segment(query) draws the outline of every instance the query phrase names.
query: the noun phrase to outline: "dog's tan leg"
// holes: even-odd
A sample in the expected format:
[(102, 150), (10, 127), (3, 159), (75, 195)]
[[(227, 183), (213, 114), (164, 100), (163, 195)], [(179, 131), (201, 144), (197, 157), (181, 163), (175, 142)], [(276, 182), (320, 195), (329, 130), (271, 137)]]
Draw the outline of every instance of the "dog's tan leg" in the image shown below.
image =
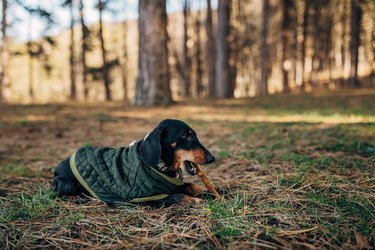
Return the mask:
[(185, 183), (181, 188), (181, 193), (191, 196), (195, 196), (206, 191), (207, 190), (203, 187), (201, 187), (191, 183)]
[(182, 204), (198, 204), (203, 202), (203, 199), (198, 198), (189, 196), (188, 195), (184, 195), (183, 199), (179, 202)]

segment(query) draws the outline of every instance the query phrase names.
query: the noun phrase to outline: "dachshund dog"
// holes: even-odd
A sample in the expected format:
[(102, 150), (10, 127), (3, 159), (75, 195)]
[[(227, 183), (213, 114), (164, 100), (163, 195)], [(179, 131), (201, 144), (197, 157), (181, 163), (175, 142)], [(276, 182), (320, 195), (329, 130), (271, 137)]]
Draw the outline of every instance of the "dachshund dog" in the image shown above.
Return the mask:
[(176, 203), (198, 203), (202, 201), (197, 195), (204, 192), (204, 188), (193, 184), (183, 182), (182, 169), (192, 176), (196, 174), (195, 164), (209, 164), (215, 161), (214, 156), (202, 145), (193, 129), (184, 122), (179, 120), (168, 119), (163, 121), (143, 139), (126, 147), (118, 148), (105, 148), (85, 147), (80, 149), (74, 154), (61, 162), (56, 168), (54, 180), (54, 189), (58, 195), (76, 195), (82, 193), (87, 193), (110, 204), (117, 202), (131, 202), (161, 205), (170, 205)]

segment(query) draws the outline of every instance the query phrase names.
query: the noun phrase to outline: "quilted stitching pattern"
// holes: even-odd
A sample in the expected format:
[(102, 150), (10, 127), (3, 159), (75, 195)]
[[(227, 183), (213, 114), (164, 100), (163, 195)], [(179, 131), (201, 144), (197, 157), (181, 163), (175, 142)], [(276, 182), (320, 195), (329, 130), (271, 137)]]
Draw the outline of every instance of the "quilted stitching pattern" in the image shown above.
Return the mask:
[(81, 148), (76, 152), (75, 163), (80, 174), (88, 185), (98, 196), (102, 200), (108, 203), (112, 203), (116, 201), (128, 202), (135, 198), (141, 198), (165, 193), (170, 194), (177, 192), (177, 186), (169, 182), (153, 171), (141, 161), (138, 152), (139, 145), (136, 144), (127, 148), (111, 148), (107, 147), (103, 148), (85, 147)]

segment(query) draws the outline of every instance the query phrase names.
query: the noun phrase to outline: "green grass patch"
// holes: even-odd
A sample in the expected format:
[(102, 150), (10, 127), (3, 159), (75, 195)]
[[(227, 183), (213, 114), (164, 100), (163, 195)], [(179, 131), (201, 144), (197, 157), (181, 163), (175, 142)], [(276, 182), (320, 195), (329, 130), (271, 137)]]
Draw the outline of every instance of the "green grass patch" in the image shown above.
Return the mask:
[(28, 119), (26, 117), (22, 117), (24, 118), (19, 119), (17, 123), (18, 126), (20, 127), (24, 127), (28, 125), (29, 123)]
[(11, 200), (5, 199), (6, 198), (0, 199), (0, 223), (4, 223), (17, 220), (23, 220), (34, 219), (42, 217), (51, 217), (59, 214), (59, 205), (55, 202), (56, 196), (49, 188), (45, 187), (40, 187), (33, 193), (29, 194), (23, 193), (12, 195)]
[(76, 224), (81, 221), (85, 217), (83, 213), (77, 210), (73, 210), (68, 211), (64, 210), (59, 210), (60, 214), (57, 219), (57, 222), (62, 225), (67, 226), (75, 225)]
[(249, 127), (248, 127), (243, 130), (243, 134), (246, 136), (248, 136), (252, 134), (256, 131), (258, 126), (253, 125)]
[(101, 112), (97, 114), (97, 119), (100, 120), (98, 121), (102, 123), (109, 122), (111, 119), (111, 117), (104, 113), (101, 113)]
[(82, 146), (83, 147), (90, 147), (94, 144), (91, 143), (93, 142), (87, 141), (83, 143)]
[[(365, 235), (371, 235), (375, 230), (375, 219), (374, 208), (367, 198), (358, 195), (354, 196), (350, 196), (340, 191), (334, 191), (314, 190), (308, 194), (308, 198), (314, 202), (309, 205), (309, 209), (314, 210), (319, 223), (325, 227), (334, 236), (343, 244), (346, 237), (354, 237), (355, 232), (359, 232)], [(322, 215), (328, 211), (331, 211), (331, 217), (328, 218)], [(336, 216), (332, 216), (336, 213)]]
[(258, 163), (263, 164), (267, 164), (271, 162), (274, 159), (275, 155), (272, 150), (270, 150), (266, 147), (259, 147), (255, 148), (252, 148), (242, 152), (239, 157), (241, 158), (250, 159), (255, 159)]
[(329, 145), (327, 145), (323, 146), (323, 149), (328, 151), (337, 152), (343, 152), (347, 153), (356, 154), (367, 157), (375, 155), (375, 145), (369, 143), (365, 141), (360, 141), (358, 140), (351, 143), (336, 143)]
[(222, 201), (218, 201), (214, 200), (208, 202), (209, 216), (212, 221), (212, 229), (215, 235), (221, 239), (221, 241), (226, 242), (232, 237), (238, 236), (240, 235), (252, 226), (252, 224), (246, 217), (249, 209), (248, 202), (248, 196), (243, 194), (236, 194), (233, 198)]
[(231, 155), (231, 153), (227, 151), (223, 150), (219, 151), (216, 155), (217, 160), (219, 160), (227, 158)]
[(289, 177), (281, 176), (278, 180), (278, 185), (282, 187), (291, 187), (296, 188), (300, 187), (303, 182), (303, 178), (301, 176), (297, 175), (292, 175), (294, 176), (287, 176)]
[(300, 174), (304, 174), (308, 172), (311, 168), (313, 165), (314, 167), (315, 160), (311, 157), (309, 155), (303, 154), (299, 154), (291, 152), (287, 152), (289, 153), (284, 153), (279, 156), (282, 161), (285, 161), (291, 163), (296, 169)]
[(14, 176), (29, 177), (36, 177), (40, 175), (37, 172), (33, 171), (29, 168), (21, 163), (17, 162), (13, 162), (0, 167), (0, 176), (10, 175)]

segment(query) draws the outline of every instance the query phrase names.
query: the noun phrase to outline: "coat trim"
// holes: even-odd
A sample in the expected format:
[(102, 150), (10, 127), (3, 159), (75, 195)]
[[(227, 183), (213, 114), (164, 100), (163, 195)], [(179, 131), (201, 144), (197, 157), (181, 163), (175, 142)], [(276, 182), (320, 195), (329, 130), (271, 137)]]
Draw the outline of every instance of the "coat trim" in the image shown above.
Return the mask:
[(151, 167), (151, 168), (154, 172), (158, 174), (162, 177), (167, 181), (177, 186), (182, 186), (184, 183), (182, 179), (179, 179), (168, 176)]
[(70, 166), (72, 171), (74, 175), (82, 186), (95, 198), (98, 199), (100, 199), (95, 193), (87, 184), (83, 179), (79, 173), (79, 172), (75, 163), (75, 161), (76, 151), (70, 158)]
[(153, 201), (160, 200), (165, 198), (169, 196), (168, 194), (158, 194), (160, 195), (156, 195), (147, 197), (139, 198), (135, 198), (129, 201), (132, 202), (138, 202)]

